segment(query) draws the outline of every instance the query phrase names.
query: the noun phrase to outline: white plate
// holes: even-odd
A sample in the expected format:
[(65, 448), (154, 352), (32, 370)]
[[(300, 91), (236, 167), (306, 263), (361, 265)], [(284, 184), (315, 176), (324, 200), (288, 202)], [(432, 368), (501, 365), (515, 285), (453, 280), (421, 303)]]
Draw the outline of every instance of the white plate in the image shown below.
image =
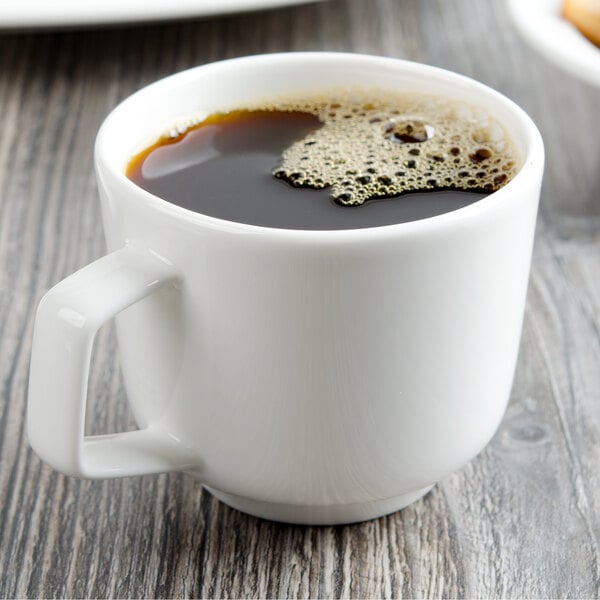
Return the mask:
[(593, 84), (600, 86), (600, 49), (588, 40), (572, 25), (560, 16), (562, 0), (508, 0), (508, 7), (517, 27), (530, 44), (549, 59), (573, 74)]
[(203, 17), (231, 13), (251, 11), (311, 2), (317, 0), (0, 0), (0, 29), (15, 29), (63, 27), (157, 21), (191, 17)]

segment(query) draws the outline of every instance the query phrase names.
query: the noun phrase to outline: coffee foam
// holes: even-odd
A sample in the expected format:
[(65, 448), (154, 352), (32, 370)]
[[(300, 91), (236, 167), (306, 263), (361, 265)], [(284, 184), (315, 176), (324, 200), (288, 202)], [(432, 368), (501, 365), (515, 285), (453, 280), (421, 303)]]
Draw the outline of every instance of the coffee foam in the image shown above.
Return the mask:
[(394, 196), (407, 192), (450, 189), (491, 192), (498, 190), (515, 175), (520, 165), (518, 152), (502, 126), (483, 110), (443, 96), (364, 92), (351, 91), (324, 97), (308, 97), (293, 100), (283, 99), (246, 108), (250, 110), (301, 111), (315, 114), (322, 123), (321, 127), (294, 143), (283, 152), (281, 164), (273, 169), (273, 175), (297, 187), (330, 188), (332, 198), (340, 204), (348, 206), (360, 205), (371, 199)]

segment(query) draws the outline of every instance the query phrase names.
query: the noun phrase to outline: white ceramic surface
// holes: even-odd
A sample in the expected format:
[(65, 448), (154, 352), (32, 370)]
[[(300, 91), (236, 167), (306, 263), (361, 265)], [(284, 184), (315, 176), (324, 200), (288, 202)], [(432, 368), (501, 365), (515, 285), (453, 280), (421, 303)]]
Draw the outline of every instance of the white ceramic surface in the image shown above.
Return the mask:
[(566, 20), (561, 17), (562, 0), (507, 0), (509, 11), (517, 27), (527, 41), (543, 55), (572, 74), (596, 86), (600, 86), (600, 49), (588, 40), (572, 25)]
[(63, 27), (141, 22), (210, 16), (267, 9), (283, 6), (290, 6), (320, 0), (94, 0), (0, 0), (0, 29), (17, 29)]
[[(372, 518), (402, 508), (478, 453), (496, 432), (508, 400), (518, 351), (543, 165), (543, 143), (532, 121), (511, 101), (477, 82), (443, 70), (393, 59), (357, 55), (299, 53), (242, 58), (192, 69), (146, 87), (119, 105), (104, 122), (96, 142), (96, 165), (109, 255), (62, 281), (42, 299), (36, 320), (30, 379), (28, 426), (32, 447), (49, 464), (66, 474), (95, 478), (154, 473), (175, 469), (189, 471), (223, 501), (261, 517), (312, 524), (351, 522)], [(304, 92), (353, 85), (357, 80), (374, 87), (447, 94), (486, 108), (511, 131), (525, 162), (519, 174), (499, 191), (463, 209), (417, 222), (358, 230), (316, 231), (272, 229), (223, 221), (174, 206), (142, 190), (123, 175), (129, 157), (182, 117), (203, 114), (282, 93)], [(91, 346), (96, 329), (118, 312), (117, 330), (128, 397), (141, 431), (84, 439), (85, 399)]]

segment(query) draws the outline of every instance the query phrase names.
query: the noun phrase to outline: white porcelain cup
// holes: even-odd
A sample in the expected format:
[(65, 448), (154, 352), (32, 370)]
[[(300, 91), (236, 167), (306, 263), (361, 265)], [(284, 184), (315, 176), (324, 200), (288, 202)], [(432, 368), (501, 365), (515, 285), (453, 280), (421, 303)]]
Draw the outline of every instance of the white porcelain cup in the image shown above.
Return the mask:
[[(520, 339), (543, 164), (543, 145), (537, 129), (527, 115), (511, 101), (482, 84), (444, 70), (400, 60), (352, 54), (298, 53), (255, 56), (206, 65), (168, 77), (135, 93), (109, 115), (98, 134), (95, 156), (108, 254), (56, 285), (41, 301), (35, 325), (29, 394), (29, 437), (34, 450), (50, 465), (66, 474), (89, 478), (119, 477), (179, 470), (193, 474), (220, 500), (243, 511), (268, 519), (309, 524), (347, 523), (381, 516), (406, 506), (482, 450), (497, 429), (509, 398)], [(321, 231), (274, 229), (226, 221), (185, 210), (140, 189), (123, 174), (129, 158), (156, 138), (167, 125), (188, 116), (206, 114), (274, 95), (356, 86), (441, 94), (477, 105), (490, 112), (509, 131), (524, 161), (521, 170), (504, 188), (465, 208), (415, 222), (355, 230)], [(125, 386), (140, 431), (85, 437), (84, 432), (87, 380), (93, 340), (98, 327), (115, 316)]]

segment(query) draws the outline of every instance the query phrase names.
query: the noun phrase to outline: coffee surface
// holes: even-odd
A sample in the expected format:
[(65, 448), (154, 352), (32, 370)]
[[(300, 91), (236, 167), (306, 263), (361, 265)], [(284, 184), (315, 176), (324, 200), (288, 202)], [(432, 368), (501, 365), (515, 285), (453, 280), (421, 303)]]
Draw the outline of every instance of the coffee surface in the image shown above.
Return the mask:
[(225, 113), (219, 113), (170, 133), (133, 158), (127, 168), (127, 176), (142, 188), (172, 203), (197, 212), (231, 221), (278, 228), (325, 230), (364, 228), (413, 221), (442, 214), (469, 205), (504, 185), (517, 169), (517, 157), (513, 146), (501, 127), (481, 111), (437, 97), (411, 96), (390, 96), (376, 102), (357, 96), (267, 103)]

